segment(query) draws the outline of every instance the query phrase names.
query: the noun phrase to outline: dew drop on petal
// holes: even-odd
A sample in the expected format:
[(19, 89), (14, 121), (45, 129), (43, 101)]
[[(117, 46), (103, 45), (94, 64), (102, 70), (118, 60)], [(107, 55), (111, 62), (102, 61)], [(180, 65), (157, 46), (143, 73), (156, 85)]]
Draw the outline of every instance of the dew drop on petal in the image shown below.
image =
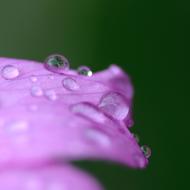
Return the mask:
[(25, 189), (28, 190), (42, 190), (43, 188), (43, 184), (41, 180), (37, 178), (32, 178), (31, 176), (31, 178), (25, 181)]
[(30, 79), (32, 82), (37, 82), (37, 80), (38, 80), (36, 76), (31, 76)]
[(140, 138), (138, 134), (133, 134), (134, 137), (137, 143), (141, 142), (140, 141)]
[(62, 81), (62, 84), (65, 89), (73, 91), (78, 90), (80, 88), (79, 85), (73, 78), (67, 77), (68, 78), (64, 78)]
[(125, 99), (121, 94), (115, 92), (111, 92), (102, 97), (102, 98), (99, 104), (99, 108), (105, 112), (107, 114), (118, 120), (124, 120), (127, 116), (129, 112), (129, 107)]
[(108, 147), (111, 145), (111, 138), (110, 140), (109, 136), (102, 132), (98, 130), (94, 129), (87, 129), (85, 133), (87, 140), (89, 140), (101, 145), (101, 146)]
[(53, 54), (55, 55), (50, 55), (45, 61), (45, 67), (49, 70), (55, 72), (61, 73), (62, 71), (70, 69), (69, 68), (69, 62), (64, 56), (57, 54)]
[(145, 157), (148, 158), (151, 156), (151, 150), (147, 145), (143, 145), (142, 147), (141, 145), (141, 149)]
[(7, 132), (11, 133), (24, 132), (28, 131), (29, 126), (28, 123), (29, 122), (24, 121), (20, 120), (22, 121), (16, 121), (12, 122), (5, 126)]
[(32, 111), (37, 111), (38, 110), (38, 106), (34, 104), (33, 104), (29, 106), (29, 110)]
[(78, 69), (78, 74), (90, 77), (90, 75), (91, 77), (93, 73), (92, 72), (90, 68), (85, 66), (80, 66)]
[(2, 77), (9, 80), (14, 79), (18, 77), (20, 73), (18, 69), (19, 68), (14, 67), (16, 66), (9, 65), (7, 65), (3, 67), (1, 71)]
[(82, 116), (96, 122), (100, 123), (104, 123), (107, 119), (107, 117), (99, 110), (95, 106), (91, 104), (86, 102), (84, 102), (76, 104), (71, 107), (72, 112), (74, 112), (74, 113)]
[(48, 99), (53, 101), (57, 99), (57, 95), (55, 91), (53, 90), (47, 90), (46, 92), (45, 90), (45, 95)]
[(42, 96), (43, 94), (43, 89), (42, 91), (41, 87), (37, 86), (34, 86), (31, 88), (31, 92), (32, 96)]
[(52, 183), (52, 182), (49, 184), (47, 184), (46, 190), (67, 190), (65, 186), (63, 184), (59, 183), (54, 183), (56, 182)]

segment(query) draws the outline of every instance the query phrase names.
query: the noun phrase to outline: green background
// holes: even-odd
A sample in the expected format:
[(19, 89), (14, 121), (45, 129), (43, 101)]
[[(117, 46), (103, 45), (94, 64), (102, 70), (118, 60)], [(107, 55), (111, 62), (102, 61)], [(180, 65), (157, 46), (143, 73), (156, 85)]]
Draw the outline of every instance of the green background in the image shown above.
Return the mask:
[(146, 170), (134, 170), (120, 165), (102, 162), (78, 162), (77, 164), (94, 174), (105, 186), (107, 190), (141, 190), (188, 189), (187, 185), (189, 167), (189, 147), (187, 146), (189, 135), (189, 108), (187, 105), (189, 82), (189, 60), (187, 51), (189, 47), (187, 40), (189, 20), (188, 17), (189, 7), (187, 1), (147, 0), (31, 0), (0, 0), (0, 56), (13, 57), (40, 60), (44, 60), (46, 56), (52, 53), (61, 53), (68, 57), (74, 69), (79, 65), (89, 65), (94, 71), (106, 68), (110, 63), (117, 63), (131, 75), (136, 90), (134, 102), (134, 107), (135, 125), (133, 130), (140, 135), (141, 143), (150, 145), (152, 149), (152, 156), (150, 160), (150, 164)]

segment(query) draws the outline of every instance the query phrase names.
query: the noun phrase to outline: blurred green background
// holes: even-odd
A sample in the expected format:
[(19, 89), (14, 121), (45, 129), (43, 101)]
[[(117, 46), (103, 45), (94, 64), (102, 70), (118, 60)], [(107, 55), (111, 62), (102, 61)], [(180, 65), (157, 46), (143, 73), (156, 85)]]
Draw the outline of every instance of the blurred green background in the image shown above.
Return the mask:
[(187, 41), (189, 20), (188, 19), (189, 6), (187, 1), (146, 0), (34, 0), (0, 0), (0, 56), (13, 57), (40, 60), (44, 60), (46, 56), (52, 53), (61, 53), (68, 57), (71, 63), (74, 68), (80, 65), (89, 65), (94, 71), (106, 68), (110, 63), (117, 63), (131, 75), (136, 91), (134, 103), (134, 109), (135, 125), (133, 130), (140, 135), (141, 143), (150, 145), (152, 149), (152, 156), (150, 160), (150, 164), (146, 170), (133, 170), (123, 166), (101, 162), (78, 162), (77, 165), (84, 168), (94, 174), (105, 186), (107, 190), (144, 190), (187, 189), (188, 169), (188, 161), (189, 147), (185, 148), (188, 144), (189, 132), (189, 120), (188, 122), (189, 110), (187, 105), (189, 82), (189, 65), (187, 53), (189, 45)]

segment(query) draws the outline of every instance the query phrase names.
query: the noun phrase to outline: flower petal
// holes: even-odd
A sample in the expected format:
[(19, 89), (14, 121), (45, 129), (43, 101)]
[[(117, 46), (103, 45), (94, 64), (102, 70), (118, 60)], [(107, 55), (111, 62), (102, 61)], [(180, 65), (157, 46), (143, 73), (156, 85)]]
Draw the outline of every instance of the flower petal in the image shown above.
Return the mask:
[[(120, 69), (116, 66), (112, 66), (108, 70), (97, 73), (90, 77), (78, 75), (75, 71), (69, 70), (64, 73), (53, 73), (46, 69), (43, 65), (31, 61), (17, 60), (1, 58), (0, 63), (1, 76), (0, 81), (0, 155), (1, 153), (0, 163), (5, 164), (11, 164), (46, 161), (54, 159), (84, 159), (88, 158), (93, 159), (106, 159), (120, 162), (128, 165), (132, 167), (144, 168), (148, 162), (135, 139), (127, 127), (131, 126), (133, 122), (131, 117), (132, 101), (132, 87), (128, 76)], [(15, 68), (10, 68), (5, 71), (4, 67), (11, 66)], [(16, 68), (17, 72), (13, 69)]]
[(85, 190), (102, 190), (102, 189), (98, 182), (92, 177), (91, 177), (84, 172), (80, 171), (77, 169), (70, 166), (64, 165), (59, 166), (49, 165), (50, 166), (45, 166), (33, 168), (18, 168), (20, 169), (15, 168), (11, 169), (1, 170), (0, 175), (0, 189), (5, 190), (80, 190), (78, 189)]

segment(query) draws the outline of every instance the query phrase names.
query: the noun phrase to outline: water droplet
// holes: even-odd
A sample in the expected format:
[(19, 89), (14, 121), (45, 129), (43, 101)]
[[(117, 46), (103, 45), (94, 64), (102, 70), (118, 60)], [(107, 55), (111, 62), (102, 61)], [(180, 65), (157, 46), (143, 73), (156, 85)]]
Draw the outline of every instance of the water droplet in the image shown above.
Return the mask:
[(30, 105), (29, 108), (30, 111), (37, 111), (38, 110), (38, 106), (34, 104), (35, 105)]
[(43, 185), (42, 180), (41, 180), (37, 178), (29, 176), (31, 177), (27, 180), (25, 180), (25, 189), (28, 190), (39, 190), (43, 189)]
[(91, 104), (86, 102), (81, 102), (83, 103), (79, 103), (72, 106), (71, 110), (76, 114), (78, 114), (93, 121), (100, 123), (103, 123), (107, 121), (107, 117), (99, 110), (95, 106)]
[(5, 126), (6, 130), (11, 133), (22, 132), (28, 131), (29, 126), (28, 123), (29, 122), (24, 121), (20, 120), (22, 121), (16, 121), (12, 122)]
[(2, 73), (2, 77), (9, 80), (14, 79), (18, 77), (20, 73), (18, 69), (14, 66), (10, 65), (7, 65), (3, 67), (1, 73)]
[(90, 75), (91, 77), (93, 73), (91, 72), (93, 71), (89, 70), (91, 69), (85, 66), (82, 66), (78, 68), (78, 74), (90, 77)]
[(111, 92), (102, 97), (102, 98), (100, 102), (99, 107), (107, 114), (118, 120), (124, 120), (127, 116), (129, 112), (129, 107), (125, 99), (121, 94), (115, 92)]
[(140, 141), (140, 138), (138, 134), (133, 134), (134, 137), (137, 143), (141, 142)]
[(31, 76), (30, 79), (32, 82), (37, 82), (37, 77), (35, 76)]
[(53, 54), (55, 55), (50, 55), (45, 61), (45, 66), (48, 70), (59, 73), (65, 72), (64, 71), (69, 69), (69, 62), (64, 56), (57, 54)]
[(71, 90), (74, 91), (79, 89), (79, 86), (75, 80), (69, 77), (65, 78), (62, 80), (63, 87), (64, 86), (67, 90)]
[(48, 99), (53, 101), (57, 99), (57, 96), (55, 91), (53, 90), (47, 90), (46, 92), (45, 90), (45, 95)]
[(48, 184), (47, 185), (46, 190), (66, 190), (65, 184), (64, 186), (63, 184), (56, 182), (52, 182)]
[(147, 145), (143, 145), (142, 147), (141, 145), (141, 149), (145, 157), (148, 158), (151, 156), (151, 150)]
[(43, 89), (42, 91), (41, 87), (37, 86), (33, 86), (31, 89), (31, 94), (34, 96), (42, 96), (43, 94)]
[(111, 145), (111, 141), (109, 137), (109, 136), (102, 132), (98, 130), (93, 129), (89, 129), (87, 130), (86, 130), (85, 134), (88, 140), (95, 142), (101, 145), (101, 146), (108, 147)]

